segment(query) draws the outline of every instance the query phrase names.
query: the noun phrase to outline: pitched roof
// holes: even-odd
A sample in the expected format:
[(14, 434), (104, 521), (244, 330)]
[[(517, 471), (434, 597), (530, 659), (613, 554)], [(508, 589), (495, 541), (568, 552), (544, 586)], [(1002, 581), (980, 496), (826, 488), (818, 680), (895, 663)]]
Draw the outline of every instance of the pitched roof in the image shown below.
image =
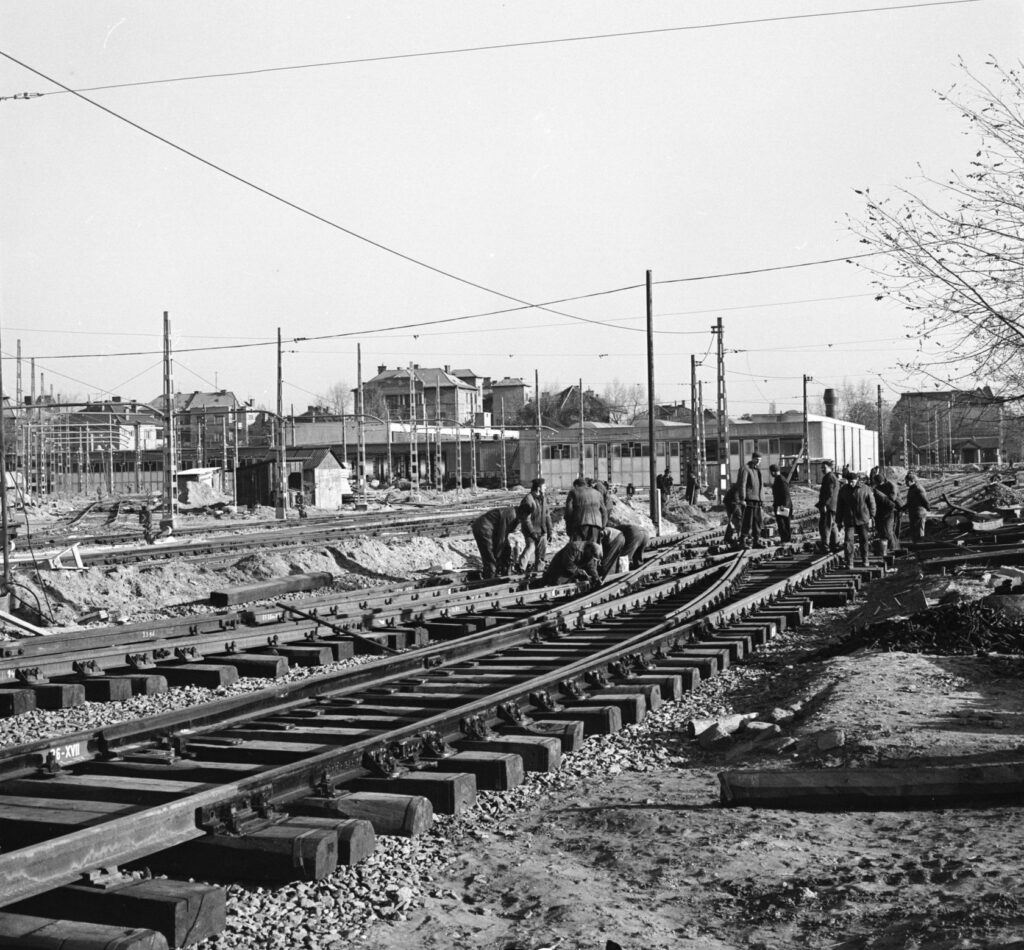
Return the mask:
[(417, 367), (412, 369), (402, 368), (391, 370), (386, 369), (365, 383), (364, 386), (395, 381), (408, 385), (410, 371), (422, 386), (429, 389), (439, 385), (444, 388), (475, 389), (451, 373), (446, 373), (442, 368), (427, 368)]
[[(202, 392), (194, 391), (190, 393), (175, 392), (174, 397), (174, 413), (209, 410), (236, 409), (242, 405), (233, 393), (225, 390), (214, 392)], [(165, 411), (165, 398), (162, 394), (148, 404), (161, 413)]]

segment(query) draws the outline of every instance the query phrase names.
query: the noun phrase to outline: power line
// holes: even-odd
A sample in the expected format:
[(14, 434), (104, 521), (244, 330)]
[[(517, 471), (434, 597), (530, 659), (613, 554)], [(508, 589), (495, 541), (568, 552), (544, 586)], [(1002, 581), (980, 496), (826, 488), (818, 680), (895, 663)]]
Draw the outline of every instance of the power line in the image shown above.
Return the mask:
[(859, 15), (981, 2), (981, 0), (928, 0), (930, 1), (889, 7), (870, 7), (845, 10), (786, 15), (647, 29), (514, 42), (373, 56), (341, 60), (261, 68), (108, 84), (77, 89), (64, 88), (45, 92), (27, 92), (0, 97), (0, 101), (11, 100), (27, 100), (68, 93), (72, 94), (213, 79), (228, 78), (292, 71), (452, 55), (461, 55), (510, 49), (525, 48), (664, 34), (841, 16)]
[[(528, 307), (550, 310), (545, 306), (530, 303), (520, 298), (483, 285), (398, 250), (344, 226), (257, 184), (203, 157), (84, 95), (23, 62), (7, 52), (0, 50), (1, 56), (68, 92), (85, 102), (152, 138), (253, 190), (347, 235), (407, 262), (465, 285)], [(560, 311), (548, 311), (583, 323), (600, 323), (593, 320)], [(953, 0), (953, 2), (974, 2), (974, 0)]]

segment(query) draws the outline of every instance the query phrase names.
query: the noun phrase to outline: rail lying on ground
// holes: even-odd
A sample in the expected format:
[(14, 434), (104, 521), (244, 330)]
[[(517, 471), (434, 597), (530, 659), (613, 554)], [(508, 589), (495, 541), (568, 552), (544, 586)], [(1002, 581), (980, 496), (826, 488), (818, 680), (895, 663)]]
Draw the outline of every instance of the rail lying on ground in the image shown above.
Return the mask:
[(524, 768), (554, 768), (563, 750), (575, 748), (585, 734), (610, 731), (643, 717), (647, 709), (741, 657), (781, 626), (799, 621), (813, 604), (846, 602), (859, 578), (858, 574), (827, 575), (836, 559), (802, 556), (771, 559), (759, 552), (738, 555), (683, 576), (668, 570), (633, 574), (566, 604), (550, 605), (527, 622), (520, 619), (348, 670), (104, 730), (10, 749), (0, 762), (0, 841), (8, 851), (0, 856), (0, 902), (5, 906), (78, 880), (85, 873), (137, 860), (206, 877), (233, 874), (241, 862), (249, 876), (316, 877), (331, 872), (341, 850), (349, 861), (362, 857), (373, 833), (357, 832), (344, 804), (366, 794), (428, 800), (436, 811), (454, 811), (471, 801), (477, 788), (507, 788), (517, 783)]

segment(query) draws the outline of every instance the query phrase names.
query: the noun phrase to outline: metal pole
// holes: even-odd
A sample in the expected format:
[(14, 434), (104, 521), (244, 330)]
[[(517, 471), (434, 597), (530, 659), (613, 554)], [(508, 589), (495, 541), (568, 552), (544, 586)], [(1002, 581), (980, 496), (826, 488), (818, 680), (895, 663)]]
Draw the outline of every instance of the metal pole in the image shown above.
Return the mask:
[(543, 477), (542, 450), (541, 417), (540, 391), (539, 388), (539, 372), (535, 369), (535, 396), (537, 447), (536, 470), (538, 479)]
[(418, 498), (419, 494), (418, 434), (417, 429), (417, 418), (415, 374), (411, 363), (409, 369), (409, 377), (410, 395), (409, 399), (410, 425), (410, 476), (412, 483), (412, 489), (414, 497)]
[(387, 471), (387, 478), (388, 482), (393, 482), (392, 451), (392, 434), (390, 418), (390, 410), (387, 402), (385, 401), (384, 406), (386, 433)]
[(502, 490), (507, 490), (507, 466), (506, 455), (505, 432), (505, 427), (504, 404), (502, 399), (500, 405), (500, 443), (501, 465), (501, 486)]
[(475, 424), (475, 419), (471, 421), (470, 430), (470, 451), (471, 473), (471, 493), (475, 495), (477, 491), (477, 436)]
[[(435, 389), (435, 428), (436, 432), (435, 459), (435, 483), (438, 490), (443, 490), (442, 465), (442, 431), (440, 374), (437, 375)], [(458, 394), (456, 390), (456, 413), (458, 413)]]
[(691, 415), (689, 460), (694, 469), (694, 473), (700, 482), (700, 477), (697, 473), (698, 459), (697, 445), (698, 425), (696, 362), (695, 355), (691, 354), (690, 362), (691, 372), (691, 383), (690, 387), (691, 401)]
[(276, 422), (277, 464), (278, 471), (277, 488), (277, 502), (275, 513), (277, 519), (284, 520), (287, 516), (287, 486), (285, 436), (283, 410), (283, 388), (281, 331), (278, 327), (277, 332), (277, 418)]
[(879, 454), (878, 463), (879, 467), (884, 467), (885, 463), (884, 446), (884, 436), (882, 428), (882, 388), (880, 384), (877, 387), (877, 415), (878, 437), (878, 450)]
[(361, 364), (361, 344), (357, 344), (357, 382), (359, 406), (357, 421), (358, 444), (357, 449), (357, 458), (359, 465), (359, 470), (358, 474), (361, 504), (366, 505), (366, 459), (365, 455), (364, 398)]
[(135, 488), (136, 493), (141, 493), (141, 464), (140, 425), (137, 421), (134, 425), (134, 443), (135, 441), (134, 464)]
[(165, 401), (163, 449), (164, 473), (163, 499), (164, 515), (162, 523), (174, 529), (177, 503), (176, 466), (176, 453), (174, 411), (173, 363), (171, 345), (171, 327), (169, 315), (165, 310), (163, 315), (164, 325), (164, 397)]
[(660, 517), (660, 495), (656, 492), (657, 469), (655, 434), (655, 424), (654, 389), (655, 383), (654, 362), (653, 295), (652, 273), (649, 269), (646, 273), (646, 316), (647, 352), (648, 421), (649, 463), (649, 499), (650, 517), (655, 526), (656, 533), (660, 535), (661, 526)]
[(698, 380), (697, 385), (697, 478), (699, 487), (703, 493), (706, 487), (706, 435), (702, 381)]
[(579, 477), (585, 477), (585, 463), (584, 459), (585, 449), (584, 422), (584, 403), (582, 383), (581, 377), (579, 380)]
[(950, 465), (956, 464), (956, 459), (953, 445), (952, 424), (952, 415), (953, 401), (952, 398), (947, 401), (947, 408), (946, 419), (947, 425), (948, 457)]
[[(2, 588), (0, 594), (5, 597), (10, 593), (11, 577), (11, 569), (9, 557), (9, 526), (7, 496), (7, 455), (6, 422), (2, 410), (2, 403), (0, 403), (0, 470), (2, 470), (2, 483), (0, 483), (0, 530), (2, 534), (0, 545), (3, 549), (2, 556)], [(3, 387), (2, 358), (0, 361), (0, 399), (2, 399)], [(12, 411), (11, 418), (15, 417)], [(5, 607), (10, 606), (5, 603)]]
[[(713, 331), (717, 338), (717, 440), (718, 462), (725, 477), (726, 484), (731, 483), (731, 460), (725, 379), (724, 356), (724, 330), (722, 318), (718, 317)], [(723, 489), (720, 483), (716, 488), (720, 498)]]
[(807, 386), (808, 382), (813, 380), (813, 377), (803, 374), (803, 446), (805, 454), (805, 481), (810, 486), (810, 456), (809, 433), (808, 400)]

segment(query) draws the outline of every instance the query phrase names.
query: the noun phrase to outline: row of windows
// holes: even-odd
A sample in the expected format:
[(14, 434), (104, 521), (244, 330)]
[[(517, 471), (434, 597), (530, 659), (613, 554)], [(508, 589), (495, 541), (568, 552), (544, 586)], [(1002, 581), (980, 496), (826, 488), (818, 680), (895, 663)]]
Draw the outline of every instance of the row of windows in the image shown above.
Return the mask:
[[(799, 438), (764, 438), (760, 439), (730, 439), (730, 455), (747, 458), (755, 449), (766, 458), (792, 457), (800, 452), (803, 441)], [(589, 459), (598, 458), (626, 459), (631, 458), (649, 458), (649, 446), (647, 442), (632, 441), (617, 443), (584, 443), (584, 458)], [(568, 460), (579, 460), (579, 443), (568, 443), (547, 443), (542, 445), (542, 458), (549, 461)], [(669, 442), (660, 441), (655, 443), (656, 457), (673, 459), (689, 456), (690, 443), (675, 441)], [(710, 462), (717, 461), (717, 442), (712, 438), (706, 442), (706, 459)]]

